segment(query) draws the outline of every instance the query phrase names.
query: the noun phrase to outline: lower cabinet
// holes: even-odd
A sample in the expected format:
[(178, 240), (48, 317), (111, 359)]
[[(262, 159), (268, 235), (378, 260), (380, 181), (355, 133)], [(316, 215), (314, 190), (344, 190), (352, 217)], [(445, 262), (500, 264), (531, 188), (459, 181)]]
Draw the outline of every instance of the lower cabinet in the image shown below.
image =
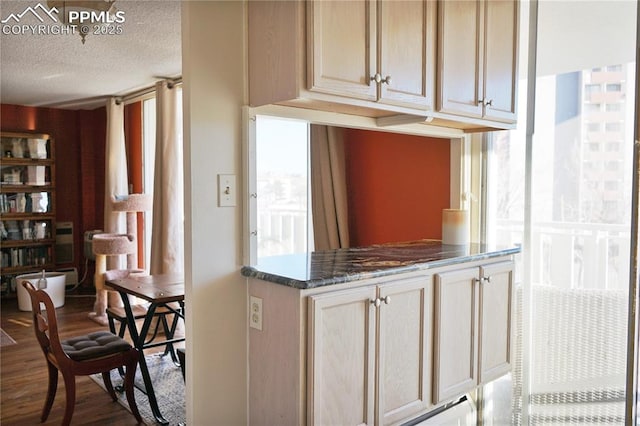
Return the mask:
[(512, 348), (511, 349), (512, 321), (513, 261), (490, 263), (485, 265), (435, 274), (434, 366), (433, 401), (437, 404), (470, 391), (480, 384), (486, 383), (509, 372), (511, 368)]
[(262, 329), (249, 329), (249, 424), (253, 426), (294, 425), (400, 425), (411, 421), (510, 371), (511, 359), (513, 263), (509, 255), (488, 261), (478, 261), (401, 274), (365, 282), (300, 290), (258, 279), (250, 279), (250, 295), (264, 300)]
[(345, 290), (310, 296), (308, 304), (309, 325), (307, 370), (308, 374), (307, 387), (313, 391), (308, 394), (307, 423), (312, 425), (361, 424), (393, 424), (419, 415), (427, 411), (431, 403), (431, 376), (433, 281), (431, 276), (421, 276), (353, 290)]

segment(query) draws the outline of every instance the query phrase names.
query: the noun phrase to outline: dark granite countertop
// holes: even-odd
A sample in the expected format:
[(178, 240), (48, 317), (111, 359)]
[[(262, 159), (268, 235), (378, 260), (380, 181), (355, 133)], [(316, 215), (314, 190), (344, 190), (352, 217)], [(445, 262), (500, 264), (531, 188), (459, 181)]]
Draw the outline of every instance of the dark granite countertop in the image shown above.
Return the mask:
[(490, 248), (484, 245), (472, 243), (464, 246), (444, 245), (438, 240), (421, 240), (409, 242), (369, 246), (365, 247), (318, 251), (302, 254), (275, 256), (261, 259), (259, 264), (252, 267), (246, 266), (241, 269), (242, 275), (259, 279), (300, 289), (307, 289), (330, 285), (415, 271), (515, 254), (520, 252), (520, 247)]

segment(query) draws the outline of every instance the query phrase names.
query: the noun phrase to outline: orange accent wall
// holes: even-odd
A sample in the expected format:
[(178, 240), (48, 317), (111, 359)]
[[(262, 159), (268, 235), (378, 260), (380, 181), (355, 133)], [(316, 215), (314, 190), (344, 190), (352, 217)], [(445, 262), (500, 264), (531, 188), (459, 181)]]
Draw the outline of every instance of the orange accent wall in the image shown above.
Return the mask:
[(450, 187), (450, 140), (444, 139), (351, 129), (344, 129), (349, 216), (350, 245), (356, 247), (391, 242), (397, 242), (428, 238), (441, 239), (441, 210), (449, 207)]
[[(57, 264), (58, 268), (74, 266), (78, 269), (79, 275), (84, 272), (83, 238), (84, 231), (91, 229), (101, 229), (103, 225), (104, 191), (104, 166), (105, 150), (106, 108), (99, 108), (91, 111), (81, 110), (70, 110), (2, 104), (0, 110), (0, 127), (4, 130), (22, 131), (29, 130), (50, 134), (55, 140), (56, 164), (56, 220), (73, 222), (74, 230), (74, 261), (70, 264)], [(92, 282), (93, 266), (90, 261), (87, 281)]]

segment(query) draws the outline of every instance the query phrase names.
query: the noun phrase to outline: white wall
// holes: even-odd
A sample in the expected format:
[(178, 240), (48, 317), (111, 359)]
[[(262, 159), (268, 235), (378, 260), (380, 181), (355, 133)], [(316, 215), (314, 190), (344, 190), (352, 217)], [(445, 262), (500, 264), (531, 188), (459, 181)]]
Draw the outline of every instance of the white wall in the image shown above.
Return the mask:
[(184, 3), (182, 16), (183, 56), (185, 190), (185, 250), (187, 365), (187, 425), (243, 425), (247, 423), (246, 296), (246, 281), (240, 276), (242, 205), (239, 197), (237, 207), (217, 207), (216, 176), (222, 173), (236, 173), (241, 188), (241, 105), (245, 104), (244, 1), (190, 1)]
[[(635, 60), (635, 50), (633, 44), (627, 41), (629, 34), (635, 34), (637, 1), (631, 0), (609, 0), (605, 1), (569, 0), (544, 0), (539, 2), (538, 17), (538, 52), (554, 52), (541, 55), (537, 60), (537, 75), (542, 76), (577, 71), (594, 67), (632, 62)], [(530, 7), (527, 2), (520, 7)], [(616, 50), (610, 47), (617, 46)]]

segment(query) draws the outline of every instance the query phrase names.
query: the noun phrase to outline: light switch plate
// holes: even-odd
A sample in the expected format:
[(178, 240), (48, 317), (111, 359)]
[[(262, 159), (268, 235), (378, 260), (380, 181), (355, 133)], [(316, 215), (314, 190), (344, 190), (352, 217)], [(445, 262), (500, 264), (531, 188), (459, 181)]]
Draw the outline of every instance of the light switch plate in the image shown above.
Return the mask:
[(237, 191), (236, 182), (236, 176), (232, 174), (218, 174), (218, 193), (219, 207), (231, 207), (236, 206), (236, 195)]

